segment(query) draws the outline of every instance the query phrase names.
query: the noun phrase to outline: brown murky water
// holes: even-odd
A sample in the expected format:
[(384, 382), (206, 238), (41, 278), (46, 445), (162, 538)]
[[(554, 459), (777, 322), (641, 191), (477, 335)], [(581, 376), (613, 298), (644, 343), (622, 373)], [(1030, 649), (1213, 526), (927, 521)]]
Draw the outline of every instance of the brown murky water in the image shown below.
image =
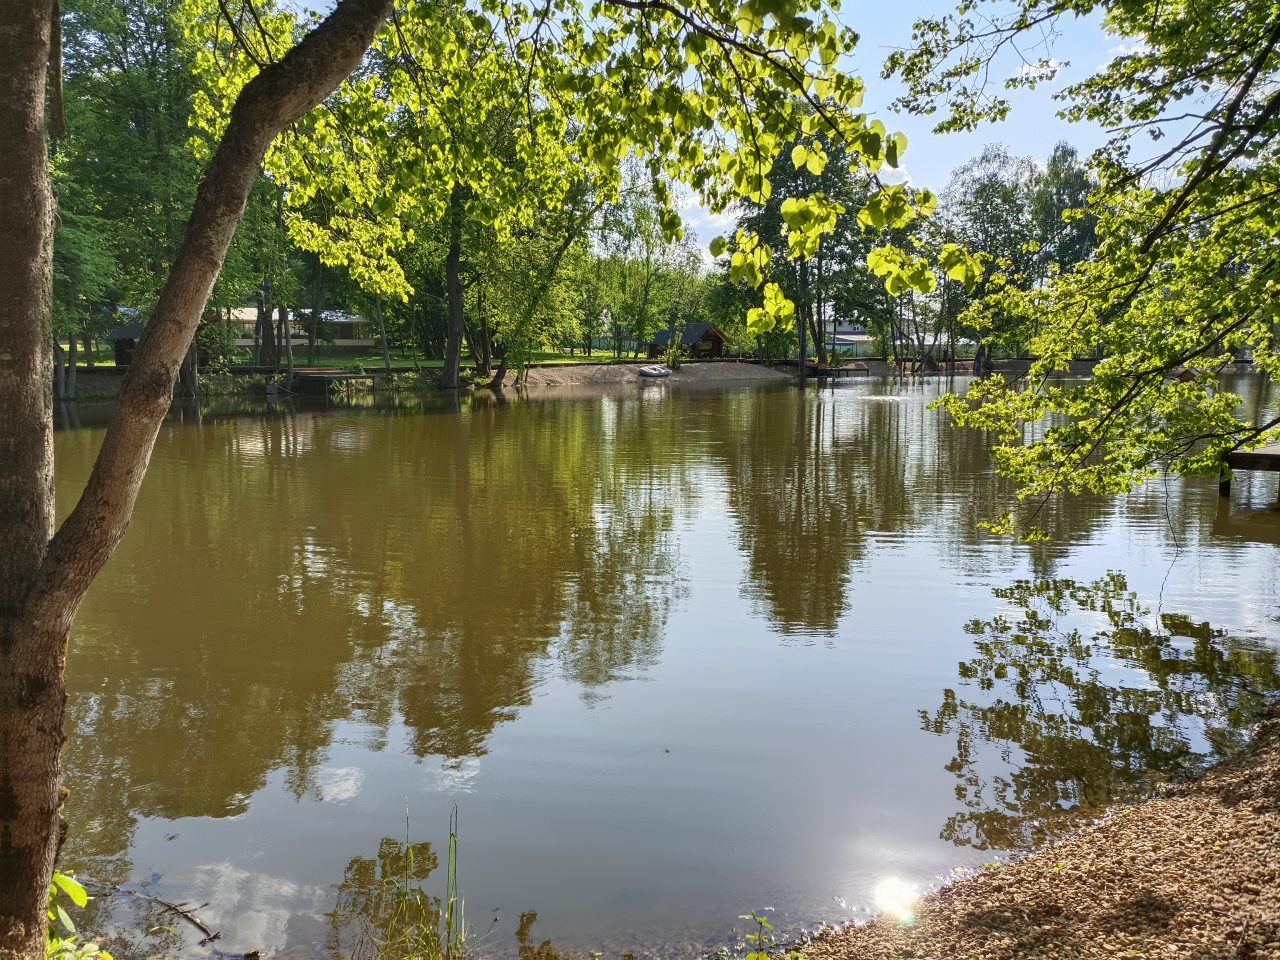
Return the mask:
[[(1123, 499), (1074, 501), (1051, 512), (1052, 544), (1016, 545), (984, 534), (974, 521), (1008, 508), (1008, 490), (990, 474), (980, 435), (950, 429), (926, 405), (944, 385), (871, 382), (821, 389), (674, 389), (662, 383), (425, 407), (187, 413), (164, 428), (131, 531), (79, 613), (69, 667), (70, 866), (145, 894), (194, 904), (226, 953), (366, 956), (389, 922), (386, 891), (408, 883), (442, 896), (449, 811), (460, 812), (459, 881), (481, 956), (516, 952), (523, 913), (525, 942), (687, 955), (732, 933), (737, 914), (769, 905), (783, 930), (861, 915), (885, 877), (925, 884), (1039, 840), (1099, 803), (1135, 794), (1237, 740), (1259, 697), (1278, 687), (1275, 478), (1241, 476), (1227, 505), (1211, 482), (1170, 480)], [(91, 427), (58, 434), (59, 492), (67, 508), (102, 435)], [(200, 956), (187, 925), (135, 896), (104, 901), (98, 924), (165, 922)]]

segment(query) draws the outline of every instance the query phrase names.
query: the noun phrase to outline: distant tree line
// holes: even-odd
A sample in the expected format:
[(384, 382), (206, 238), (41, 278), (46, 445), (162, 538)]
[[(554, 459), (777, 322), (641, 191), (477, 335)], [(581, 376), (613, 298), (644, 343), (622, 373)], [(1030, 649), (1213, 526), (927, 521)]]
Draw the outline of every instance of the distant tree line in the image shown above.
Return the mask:
[[(749, 333), (745, 315), (762, 302), (762, 290), (731, 278), (726, 257), (708, 266), (695, 237), (672, 239), (663, 222), (663, 197), (672, 188), (631, 163), (617, 199), (608, 200), (585, 179), (568, 191), (566, 204), (510, 232), (466, 211), (483, 198), (460, 187), (435, 219), (416, 215), (386, 251), (404, 282), (404, 296), (385, 296), (358, 270), (299, 244), (298, 219), (307, 223), (303, 236), (354, 234), (338, 214), (340, 205), (320, 191), (300, 212), (285, 203), (285, 183), (263, 171), (209, 301), (199, 343), (215, 358), (266, 367), (313, 363), (326, 341), (326, 311), (362, 316), (388, 359), (391, 347), (444, 362), (443, 383), (455, 386), (465, 357), (482, 383), (518, 371), (539, 351), (636, 356), (660, 330), (702, 322), (714, 324), (740, 352), (768, 358), (796, 355), (798, 327)], [(127, 321), (145, 319), (155, 304), (194, 195), (199, 159), (192, 113), (201, 81), (174, 4), (163, 0), (71, 0), (64, 7), (65, 136), (54, 147), (53, 173), (61, 218), (55, 241), (55, 337), (60, 395), (74, 396), (76, 363), (85, 347)], [(755, 233), (776, 252), (788, 246), (783, 203), (820, 191), (845, 211), (808, 260), (778, 259), (772, 275), (806, 326), (809, 354), (826, 364), (834, 324), (863, 326), (875, 339), (877, 353), (934, 362), (980, 339), (964, 311), (984, 294), (985, 279), (972, 289), (938, 271), (935, 289), (892, 294), (867, 264), (868, 253), (881, 242), (903, 244), (935, 263), (942, 245), (957, 242), (986, 257), (997, 276), (1031, 287), (1088, 256), (1093, 246), (1093, 217), (1064, 221), (1062, 212), (1083, 207), (1092, 184), (1073, 148), (1061, 143), (1045, 164), (993, 147), (955, 173), (937, 215), (894, 228), (859, 224), (857, 214), (876, 187), (842, 147), (827, 138), (802, 135), (777, 149), (769, 199), (739, 204), (736, 226)], [(236, 307), (256, 307), (252, 349), (234, 347), (242, 325), (230, 317)], [(995, 341), (1013, 352), (1021, 348), (1027, 331), (1010, 324), (997, 327)], [(791, 162), (797, 147), (828, 157), (822, 168)], [(494, 130), (493, 150), (511, 149)], [(305, 351), (293, 356), (297, 335), (305, 337)]]

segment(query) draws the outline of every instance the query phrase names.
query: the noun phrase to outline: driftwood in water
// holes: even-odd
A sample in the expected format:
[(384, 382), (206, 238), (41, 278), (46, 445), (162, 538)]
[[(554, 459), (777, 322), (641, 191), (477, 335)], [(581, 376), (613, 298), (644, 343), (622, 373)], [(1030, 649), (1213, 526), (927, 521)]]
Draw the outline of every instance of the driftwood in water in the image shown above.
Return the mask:
[(184, 918), (201, 932), (204, 936), (199, 945), (203, 946), (221, 937), (220, 931), (213, 931), (195, 915), (194, 910), (198, 910), (208, 906), (207, 902), (197, 907), (188, 909), (184, 904), (176, 904), (158, 897), (127, 888), (116, 887), (115, 892), (129, 895), (155, 903), (162, 907), (165, 912), (172, 912)]

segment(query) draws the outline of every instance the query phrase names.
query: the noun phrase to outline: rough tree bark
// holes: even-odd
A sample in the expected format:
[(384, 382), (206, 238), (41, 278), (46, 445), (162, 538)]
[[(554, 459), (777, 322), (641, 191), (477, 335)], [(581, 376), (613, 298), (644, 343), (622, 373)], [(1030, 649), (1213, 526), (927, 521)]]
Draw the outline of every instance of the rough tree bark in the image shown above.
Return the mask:
[(62, 740), (61, 637), (23, 613), (36, 584), (53, 529), (52, 386), (52, 246), (54, 209), (47, 164), (44, 119), (45, 73), (50, 51), (51, 0), (0, 3), (0, 290), (0, 461), (0, 956), (43, 956), (44, 884), (53, 868), (58, 810), (58, 753)]
[(64, 659), (69, 628), (85, 592), (125, 532), (174, 383), (268, 145), (280, 131), (324, 98), (356, 67), (391, 6), (391, 0), (340, 0), (330, 15), (281, 60), (263, 70), (242, 92), (201, 184), (174, 264), (123, 383), (116, 411), (80, 501), (55, 535), (52, 440), (52, 249), (54, 210), (46, 153), (45, 101), (53, 0), (5, 0), (0, 5), (0, 291), (0, 500), (0, 960), (42, 960), (44, 955), (45, 899), (56, 853), (60, 804), (59, 763), (65, 696)]

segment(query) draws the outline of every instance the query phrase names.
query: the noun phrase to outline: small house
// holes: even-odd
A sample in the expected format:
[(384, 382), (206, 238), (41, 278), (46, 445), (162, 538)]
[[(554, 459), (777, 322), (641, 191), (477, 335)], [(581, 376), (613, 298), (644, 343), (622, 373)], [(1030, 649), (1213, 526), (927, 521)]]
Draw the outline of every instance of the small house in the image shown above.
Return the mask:
[[(115, 367), (128, 367), (131, 363), (138, 341), (142, 334), (143, 323), (131, 323), (113, 329), (106, 335), (106, 339), (111, 342)], [(210, 362), (210, 353), (207, 347), (197, 344), (196, 362), (201, 368)]]
[[(728, 339), (723, 333), (709, 323), (690, 323), (679, 329), (679, 343), (682, 351), (694, 359), (718, 358), (723, 356)], [(668, 356), (673, 340), (677, 334), (677, 328), (671, 327), (656, 334), (648, 346), (648, 358), (657, 359)]]
[(141, 323), (131, 323), (116, 328), (108, 333), (106, 338), (112, 343), (114, 362), (117, 367), (128, 367), (135, 349), (143, 328)]

